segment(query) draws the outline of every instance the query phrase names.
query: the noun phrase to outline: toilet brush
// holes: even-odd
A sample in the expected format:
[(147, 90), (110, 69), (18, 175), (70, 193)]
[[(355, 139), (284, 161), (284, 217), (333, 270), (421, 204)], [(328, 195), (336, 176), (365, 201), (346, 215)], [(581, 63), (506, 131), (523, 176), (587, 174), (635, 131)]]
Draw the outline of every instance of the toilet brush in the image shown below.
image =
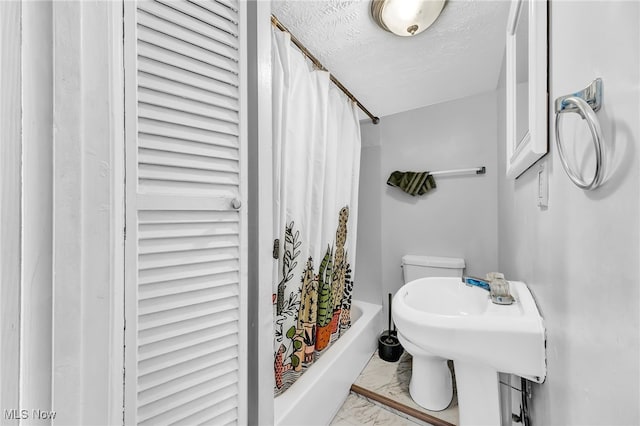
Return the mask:
[(394, 327), (394, 331), (392, 331), (392, 294), (389, 292), (388, 315), (388, 329), (382, 333), (378, 339), (378, 349), (379, 357), (385, 361), (394, 362), (398, 360), (402, 354), (403, 349), (399, 341)]
[(386, 341), (389, 344), (394, 344), (394, 340), (392, 337), (392, 305), (392, 295), (390, 292), (388, 295), (388, 327)]

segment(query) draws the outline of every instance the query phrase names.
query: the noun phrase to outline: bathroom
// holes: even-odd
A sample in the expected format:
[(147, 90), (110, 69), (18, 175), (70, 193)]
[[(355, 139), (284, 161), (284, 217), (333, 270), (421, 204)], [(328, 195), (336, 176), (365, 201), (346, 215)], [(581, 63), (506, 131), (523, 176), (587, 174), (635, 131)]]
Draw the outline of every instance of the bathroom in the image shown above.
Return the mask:
[[(406, 253), (464, 258), (466, 275), (481, 276), (499, 270), (509, 279), (526, 283), (535, 299), (546, 330), (546, 380), (531, 386), (530, 418), (533, 425), (640, 425), (640, 145), (640, 3), (635, 1), (554, 1), (548, 1), (547, 128), (539, 134), (549, 151), (516, 178), (508, 176), (505, 44), (493, 55), (476, 51), (475, 61), (490, 60), (490, 87), (473, 92), (469, 79), (449, 82), (460, 87), (457, 94), (425, 104), (397, 105), (393, 112), (376, 94), (380, 87), (355, 90), (367, 77), (337, 71), (350, 66), (333, 62), (327, 54), (342, 43), (332, 32), (320, 38), (325, 50), (305, 33), (305, 29), (281, 13), (277, 16), (381, 121), (377, 124), (360, 115), (361, 147), (354, 299), (382, 306), (376, 333), (386, 329), (387, 295), (398, 291), (403, 283), (401, 260)], [(132, 106), (130, 96), (132, 57), (131, 16), (136, 14), (134, 2), (6, 2), (0, 3), (2, 92), (2, 142), (0, 248), (2, 254), (0, 294), (0, 400), (2, 423), (20, 424), (136, 424), (136, 395), (145, 401), (154, 396), (135, 389), (127, 372), (136, 371), (136, 360), (126, 348), (136, 347), (134, 293), (128, 284), (136, 280), (137, 256), (129, 251), (136, 237), (136, 220), (135, 200), (126, 179), (131, 153)], [(274, 400), (272, 212), (272, 157), (271, 17), (287, 2), (240, 2), (246, 29), (246, 162), (241, 211), (245, 222), (245, 258), (240, 260), (243, 301), (238, 333), (241, 340), (238, 371), (236, 424), (274, 424), (277, 415)], [(606, 144), (604, 181), (597, 189), (584, 191), (572, 183), (563, 168), (556, 145), (554, 100), (582, 89), (598, 77), (603, 81), (602, 108), (597, 112)], [(414, 198), (384, 183), (393, 170), (436, 171), (484, 166), (486, 174), (436, 177), (437, 188)], [(457, 21), (450, 13), (486, 3), (449, 0), (433, 27), (405, 41), (428, 40), (439, 24)], [(586, 124), (569, 113), (562, 133), (565, 143), (591, 137)], [(349, 22), (358, 3), (327, 0), (328, 19)], [(485, 2), (500, 11), (500, 33), (505, 36), (510, 5)], [(376, 26), (367, 13), (357, 15), (382, 37), (394, 37)], [(142, 214), (140, 230), (151, 229), (155, 216)], [(549, 189), (545, 207), (539, 207), (539, 190)], [(147, 258), (141, 257), (150, 269), (161, 257)], [(448, 49), (456, 48), (447, 39), (438, 39)]]

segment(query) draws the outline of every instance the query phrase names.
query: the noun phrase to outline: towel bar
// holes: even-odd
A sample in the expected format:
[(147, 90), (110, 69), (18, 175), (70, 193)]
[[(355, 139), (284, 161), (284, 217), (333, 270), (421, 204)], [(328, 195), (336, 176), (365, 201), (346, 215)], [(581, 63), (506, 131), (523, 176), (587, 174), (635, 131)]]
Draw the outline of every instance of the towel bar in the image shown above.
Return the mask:
[[(555, 123), (556, 144), (561, 162), (565, 171), (573, 183), (585, 190), (592, 190), (598, 187), (602, 183), (603, 177), (603, 163), (604, 149), (602, 132), (599, 121), (595, 113), (601, 108), (602, 100), (602, 81), (599, 77), (591, 83), (588, 87), (581, 91), (574, 94), (560, 97), (555, 100), (555, 112), (556, 116)], [(585, 181), (582, 177), (571, 168), (566, 157), (560, 135), (560, 114), (568, 112), (576, 112), (587, 121), (592, 137), (595, 153), (595, 158), (596, 162), (594, 175), (590, 182)]]
[(480, 167), (461, 169), (457, 169), (438, 171), (428, 172), (433, 176), (439, 176), (453, 174), (466, 174), (470, 173), (479, 174), (486, 174), (486, 169), (484, 165)]

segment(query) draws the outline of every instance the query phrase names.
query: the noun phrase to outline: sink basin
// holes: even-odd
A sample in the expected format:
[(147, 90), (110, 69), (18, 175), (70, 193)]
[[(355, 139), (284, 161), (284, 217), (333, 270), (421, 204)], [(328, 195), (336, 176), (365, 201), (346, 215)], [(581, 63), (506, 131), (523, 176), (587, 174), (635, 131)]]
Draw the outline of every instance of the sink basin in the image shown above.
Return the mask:
[(488, 308), (487, 301), (488, 295), (487, 291), (478, 288), (465, 285), (452, 285), (452, 282), (456, 283), (461, 281), (457, 278), (423, 278), (411, 282), (404, 286), (403, 290), (408, 297), (403, 298), (408, 307), (418, 311), (447, 316), (458, 315), (462, 316), (469, 315), (477, 315), (482, 313)]
[(543, 321), (528, 287), (522, 282), (510, 281), (510, 291), (516, 301), (510, 305), (499, 305), (491, 302), (488, 290), (466, 285), (458, 277), (446, 278), (429, 277), (415, 280), (404, 285), (396, 294), (393, 301), (393, 317), (399, 332), (412, 344), (429, 353), (454, 361), (460, 412), (460, 424), (483, 424), (500, 425), (500, 415), (497, 372), (511, 373), (541, 383), (546, 375), (545, 348), (545, 331)]

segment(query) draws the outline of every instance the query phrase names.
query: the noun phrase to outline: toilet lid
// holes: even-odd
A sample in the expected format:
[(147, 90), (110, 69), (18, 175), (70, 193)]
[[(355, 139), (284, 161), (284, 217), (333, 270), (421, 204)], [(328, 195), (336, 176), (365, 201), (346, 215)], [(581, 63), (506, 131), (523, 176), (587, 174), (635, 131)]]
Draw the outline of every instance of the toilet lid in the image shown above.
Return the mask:
[(402, 264), (405, 265), (428, 266), (431, 267), (448, 268), (452, 268), (461, 269), (465, 267), (465, 263), (464, 259), (459, 258), (443, 257), (429, 256), (415, 255), (406, 255), (402, 257)]

